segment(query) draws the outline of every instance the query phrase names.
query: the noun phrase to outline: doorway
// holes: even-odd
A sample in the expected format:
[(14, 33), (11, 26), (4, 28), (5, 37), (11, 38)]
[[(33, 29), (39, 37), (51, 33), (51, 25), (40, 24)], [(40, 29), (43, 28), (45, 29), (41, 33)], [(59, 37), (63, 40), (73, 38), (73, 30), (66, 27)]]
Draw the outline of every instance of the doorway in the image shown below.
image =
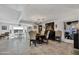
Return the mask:
[(25, 30), (24, 26), (12, 25), (10, 25), (10, 38), (20, 38), (25, 37), (25, 33), (26, 29)]
[(72, 21), (64, 22), (64, 33), (65, 41), (70, 42), (70, 43), (73, 42), (74, 34), (75, 33), (77, 32), (76, 25), (78, 23), (77, 19), (76, 21)]
[(46, 34), (48, 30), (49, 32), (50, 30), (49, 37), (50, 40), (55, 40), (55, 33), (54, 26), (54, 22), (49, 22), (51, 23), (46, 23), (45, 26), (46, 30), (45, 28)]

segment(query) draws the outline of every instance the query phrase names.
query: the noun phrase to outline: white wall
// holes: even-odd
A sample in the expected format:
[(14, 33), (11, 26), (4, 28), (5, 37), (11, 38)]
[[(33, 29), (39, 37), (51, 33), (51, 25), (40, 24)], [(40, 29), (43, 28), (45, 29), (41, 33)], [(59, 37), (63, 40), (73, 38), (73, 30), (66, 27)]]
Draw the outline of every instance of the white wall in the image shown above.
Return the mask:
[[(61, 19), (61, 21), (59, 20), (55, 20), (54, 23), (54, 27), (55, 31), (58, 30), (62, 31), (62, 41), (64, 41), (64, 23)], [(57, 24), (57, 29), (56, 27)]]

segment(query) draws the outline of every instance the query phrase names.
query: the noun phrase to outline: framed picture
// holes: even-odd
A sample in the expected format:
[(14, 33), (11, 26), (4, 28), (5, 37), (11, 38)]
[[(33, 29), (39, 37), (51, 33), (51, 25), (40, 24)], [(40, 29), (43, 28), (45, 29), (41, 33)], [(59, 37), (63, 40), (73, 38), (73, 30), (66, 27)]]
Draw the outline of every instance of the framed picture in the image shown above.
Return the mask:
[(2, 30), (7, 30), (7, 26), (2, 26)]

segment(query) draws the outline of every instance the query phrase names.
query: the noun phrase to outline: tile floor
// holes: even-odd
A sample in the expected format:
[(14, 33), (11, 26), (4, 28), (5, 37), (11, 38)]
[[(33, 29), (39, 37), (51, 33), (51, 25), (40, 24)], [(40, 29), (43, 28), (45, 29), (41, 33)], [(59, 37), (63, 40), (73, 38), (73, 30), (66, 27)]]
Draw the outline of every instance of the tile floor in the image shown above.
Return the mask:
[(3, 39), (1, 40), (0, 41), (0, 55), (68, 55), (79, 54), (79, 50), (77, 50), (73, 48), (73, 44), (62, 42), (61, 43), (54, 41), (49, 41), (49, 44), (48, 45), (44, 44), (40, 45), (38, 43), (37, 47), (31, 46), (32, 47), (27, 47), (28, 43), (27, 45), (27, 40), (25, 39), (12, 39), (6, 40), (8, 39)]

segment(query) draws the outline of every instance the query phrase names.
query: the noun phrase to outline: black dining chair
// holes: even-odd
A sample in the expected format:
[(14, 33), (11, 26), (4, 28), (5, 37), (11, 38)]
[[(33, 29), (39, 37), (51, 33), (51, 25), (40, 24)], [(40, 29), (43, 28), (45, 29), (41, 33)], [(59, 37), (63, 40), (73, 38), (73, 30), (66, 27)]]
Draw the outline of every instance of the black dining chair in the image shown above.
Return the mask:
[(45, 33), (43, 37), (43, 42), (47, 44), (48, 44), (49, 35), (50, 31), (47, 31), (47, 33)]

